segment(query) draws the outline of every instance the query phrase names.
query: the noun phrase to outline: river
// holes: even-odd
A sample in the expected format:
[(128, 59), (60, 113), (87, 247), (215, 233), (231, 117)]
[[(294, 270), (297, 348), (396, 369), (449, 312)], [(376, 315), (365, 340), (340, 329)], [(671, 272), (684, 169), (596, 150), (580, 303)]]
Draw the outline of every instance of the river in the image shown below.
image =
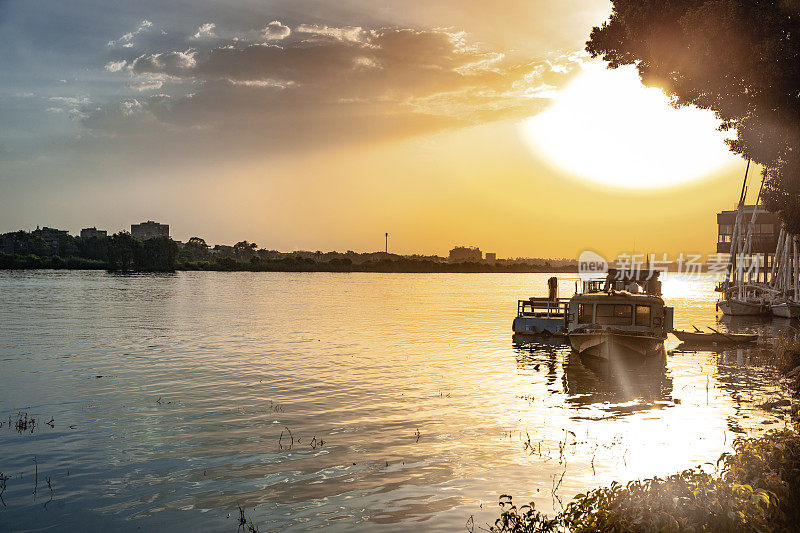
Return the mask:
[[(736, 437), (785, 426), (785, 413), (757, 407), (783, 391), (775, 373), (750, 365), (748, 348), (716, 352), (686, 352), (670, 337), (667, 356), (631, 371), (612, 373), (587, 366), (565, 346), (554, 342), (515, 344), (510, 333), (518, 298), (546, 295), (547, 274), (378, 274), (182, 272), (162, 275), (122, 275), (85, 271), (0, 271), (0, 469), (5, 485), (0, 506), (0, 530), (237, 531), (240, 504), (261, 531), (314, 529), (463, 531), (469, 519), (476, 529), (497, 518), (497, 497), (505, 492), (544, 511), (558, 510), (575, 494), (607, 483), (670, 473), (716, 460)], [(692, 281), (666, 275), (664, 299), (676, 308), (676, 327), (715, 324), (713, 281), (708, 276)], [(722, 329), (773, 334), (788, 323), (758, 320), (722, 321)], [(574, 275), (559, 275), (562, 297), (573, 292)]]

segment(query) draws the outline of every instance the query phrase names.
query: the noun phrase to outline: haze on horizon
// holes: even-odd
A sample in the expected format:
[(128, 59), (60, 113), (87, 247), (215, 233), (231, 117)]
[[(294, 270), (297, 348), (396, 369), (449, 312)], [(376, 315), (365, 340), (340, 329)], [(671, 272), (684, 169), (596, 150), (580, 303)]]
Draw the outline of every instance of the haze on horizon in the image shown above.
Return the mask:
[(715, 212), (734, 207), (745, 163), (728, 152), (711, 113), (671, 107), (659, 90), (643, 88), (630, 70), (606, 71), (582, 52), (591, 28), (607, 19), (611, 4), (602, 0), (402, 1), (347, 0), (335, 3), (308, 0), (161, 2), (79, 2), (0, 2), (0, 69), (0, 233), (46, 225), (76, 231), (89, 225), (119, 231), (148, 218), (168, 223), (176, 240), (199, 235), (212, 244), (246, 239), (276, 250), (380, 250), (389, 231), (391, 252), (443, 254), (454, 245), (477, 245), (500, 256), (573, 257), (586, 248), (608, 255), (633, 250), (675, 254), (713, 252), (716, 238)]

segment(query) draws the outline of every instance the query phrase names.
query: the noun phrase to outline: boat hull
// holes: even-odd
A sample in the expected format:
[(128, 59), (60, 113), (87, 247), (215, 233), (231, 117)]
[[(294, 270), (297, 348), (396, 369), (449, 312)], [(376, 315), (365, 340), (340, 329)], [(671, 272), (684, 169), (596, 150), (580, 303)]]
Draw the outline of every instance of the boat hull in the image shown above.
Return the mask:
[(782, 302), (784, 303), (776, 304), (771, 306), (771, 310), (772, 314), (778, 317), (791, 318), (800, 318), (800, 303), (794, 302)]
[(525, 316), (523, 317), (516, 317), (513, 322), (512, 328), (515, 335), (546, 336), (565, 336), (564, 318), (531, 317)]
[(663, 347), (663, 339), (644, 335), (634, 335), (623, 333), (598, 330), (598, 331), (570, 333), (569, 338), (572, 348), (580, 354), (606, 360), (635, 357), (644, 357), (659, 353)]
[(740, 334), (725, 334), (715, 333), (695, 332), (681, 331), (677, 330), (672, 332), (678, 339), (687, 344), (701, 344), (705, 343), (724, 344), (734, 344), (754, 342), (758, 339), (758, 335)]
[(723, 314), (733, 316), (758, 316), (768, 314), (768, 311), (763, 304), (736, 300), (724, 300), (717, 305)]

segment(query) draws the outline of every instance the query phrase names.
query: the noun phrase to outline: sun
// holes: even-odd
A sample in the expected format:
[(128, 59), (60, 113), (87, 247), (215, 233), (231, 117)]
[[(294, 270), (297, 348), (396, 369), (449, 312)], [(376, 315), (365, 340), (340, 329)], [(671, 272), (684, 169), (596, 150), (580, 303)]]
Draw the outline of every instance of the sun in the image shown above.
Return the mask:
[(649, 189), (674, 186), (700, 179), (742, 161), (730, 152), (724, 141), (727, 134), (718, 130), (719, 121), (712, 112), (692, 107), (675, 108), (670, 105), (669, 99), (660, 89), (644, 87), (634, 66), (628, 66), (610, 70), (597, 63), (586, 63), (575, 80), (554, 95), (554, 104), (547, 110), (522, 122), (524, 137), (534, 150), (562, 169), (581, 178), (616, 188)]

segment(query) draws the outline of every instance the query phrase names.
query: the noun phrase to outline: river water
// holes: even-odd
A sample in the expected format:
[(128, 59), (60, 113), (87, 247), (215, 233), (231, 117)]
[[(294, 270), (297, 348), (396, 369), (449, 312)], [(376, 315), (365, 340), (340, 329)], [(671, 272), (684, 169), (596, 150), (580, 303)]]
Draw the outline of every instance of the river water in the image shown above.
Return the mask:
[[(558, 510), (576, 493), (611, 482), (667, 474), (715, 460), (736, 437), (786, 425), (784, 413), (757, 407), (782, 393), (777, 375), (749, 364), (749, 349), (688, 353), (671, 336), (667, 355), (637, 369), (614, 372), (586, 364), (559, 342), (515, 344), (510, 333), (517, 299), (545, 295), (547, 274), (461, 274), (181, 273), (166, 275), (123, 275), (77, 271), (0, 271), (0, 471), (5, 482), (0, 509), (0, 531), (67, 530), (236, 531), (240, 504), (260, 530), (424, 530), (463, 531), (469, 519), (476, 529), (497, 518), (497, 497), (505, 492), (544, 511)], [(716, 324), (712, 279), (690, 281), (668, 275), (664, 283), (665, 300), (676, 307), (676, 328)], [(722, 329), (773, 334), (789, 323), (755, 319), (717, 324)], [(572, 293), (575, 278), (560, 274), (562, 296)]]

